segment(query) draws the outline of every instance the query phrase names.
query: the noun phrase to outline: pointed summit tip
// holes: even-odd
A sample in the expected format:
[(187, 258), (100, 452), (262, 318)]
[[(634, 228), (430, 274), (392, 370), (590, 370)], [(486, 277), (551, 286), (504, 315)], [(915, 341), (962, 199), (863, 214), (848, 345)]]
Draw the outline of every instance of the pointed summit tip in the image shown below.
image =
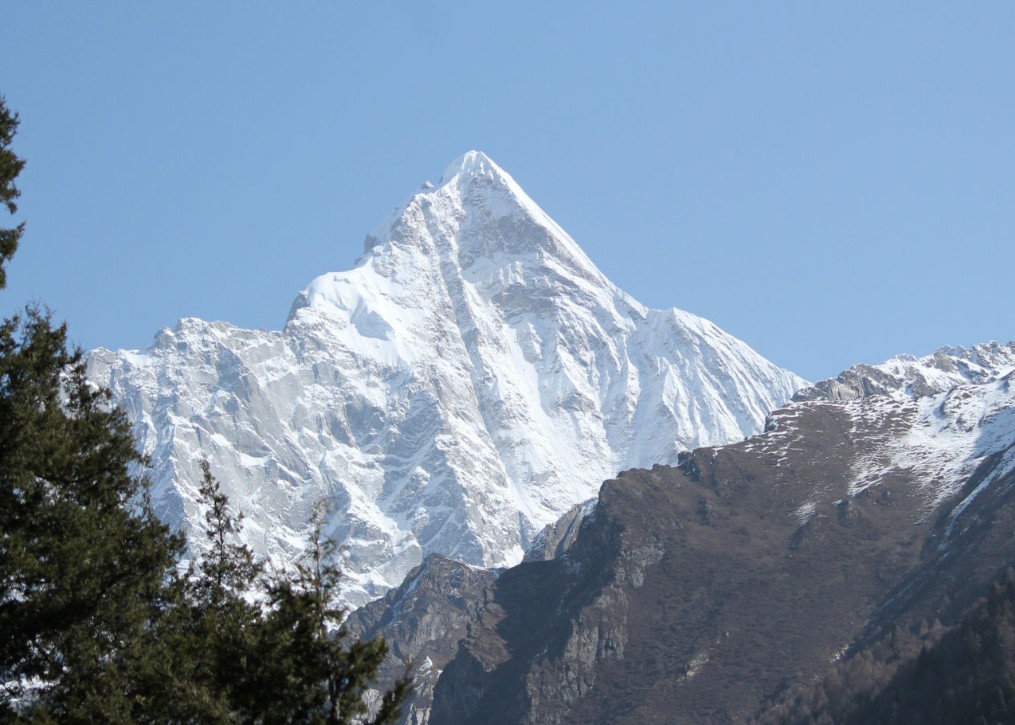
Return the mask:
[(447, 183), (457, 176), (463, 176), (469, 178), (483, 176), (494, 178), (498, 176), (506, 176), (505, 172), (482, 151), (472, 150), (457, 158), (448, 165), (441, 178), (441, 183)]

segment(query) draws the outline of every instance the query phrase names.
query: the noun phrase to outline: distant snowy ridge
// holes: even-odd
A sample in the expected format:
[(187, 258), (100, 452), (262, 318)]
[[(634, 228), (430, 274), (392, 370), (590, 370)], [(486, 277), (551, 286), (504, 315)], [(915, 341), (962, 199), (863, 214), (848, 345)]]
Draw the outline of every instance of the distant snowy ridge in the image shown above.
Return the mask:
[(953, 508), (953, 520), (988, 486), (1015, 468), (1015, 342), (1003, 343), (989, 342), (969, 348), (944, 347), (922, 358), (901, 354), (879, 365), (858, 365), (833, 378), (797, 392), (791, 405), (773, 415), (768, 424), (771, 430), (792, 430), (792, 418), (800, 414), (797, 406), (823, 400), (845, 405), (853, 420), (854, 438), (870, 434), (861, 431), (880, 431), (876, 446), (854, 464), (848, 493), (855, 496), (902, 472), (918, 481), (928, 513), (958, 493), (978, 469), (983, 471), (982, 481)]
[(438, 186), (426, 185), (393, 211), (367, 238), (365, 254), (351, 271), (322, 275), (296, 297), (284, 331), (268, 333), (187, 318), (157, 334), (151, 347), (136, 351), (94, 350), (88, 357), (91, 378), (112, 388), (115, 402), (125, 407), (153, 464), (154, 502), (161, 517), (175, 525), (200, 529), (202, 518), (195, 501), (203, 456), (245, 518), (244, 538), (255, 551), (281, 567), (300, 553), (311, 508), (322, 497), (334, 505), (328, 529), (345, 547), (348, 604), (359, 604), (397, 585), (431, 551), (485, 567), (516, 564), (536, 534), (573, 506), (595, 496), (602, 481), (624, 469), (673, 462), (684, 449), (735, 441), (761, 430), (766, 416), (805, 384), (704, 319), (679, 310), (649, 310), (610, 283), (569, 236), (536, 205), (507, 174), (480, 152), (470, 152), (450, 165)]
[(945, 391), (956, 385), (964, 383), (983, 383), (998, 379), (1015, 369), (1015, 341), (1004, 344), (991, 341), (967, 349), (960, 347), (943, 347), (925, 357), (917, 358), (911, 355), (898, 355), (879, 365), (856, 365), (835, 378), (819, 382), (795, 393), (794, 400), (851, 400), (878, 394), (898, 394), (917, 397)]

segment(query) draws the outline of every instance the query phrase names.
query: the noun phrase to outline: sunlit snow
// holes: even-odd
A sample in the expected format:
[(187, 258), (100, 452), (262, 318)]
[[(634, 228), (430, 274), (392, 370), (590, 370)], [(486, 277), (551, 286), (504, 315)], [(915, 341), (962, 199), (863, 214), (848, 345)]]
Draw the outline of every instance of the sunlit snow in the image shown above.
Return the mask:
[(245, 519), (244, 540), (260, 555), (281, 567), (301, 553), (309, 512), (322, 497), (333, 505), (328, 529), (345, 547), (348, 604), (359, 604), (396, 585), (427, 553), (438, 552), (476, 565), (505, 566), (517, 563), (537, 532), (572, 506), (595, 496), (602, 481), (624, 469), (673, 462), (681, 450), (730, 442), (761, 431), (766, 414), (786, 401), (805, 381), (773, 365), (705, 319), (677, 310), (648, 310), (609, 282), (572, 239), (485, 155), (472, 151), (451, 164), (437, 186), (423, 186), (367, 236), (364, 255), (350, 271), (321, 275), (297, 296), (283, 331), (265, 332), (187, 318), (157, 334), (151, 347), (136, 351), (96, 350), (89, 354), (90, 376), (111, 388), (116, 402), (126, 408), (145, 451), (152, 456), (155, 504), (166, 521), (192, 530), (192, 543), (202, 545), (196, 493), (204, 456)]

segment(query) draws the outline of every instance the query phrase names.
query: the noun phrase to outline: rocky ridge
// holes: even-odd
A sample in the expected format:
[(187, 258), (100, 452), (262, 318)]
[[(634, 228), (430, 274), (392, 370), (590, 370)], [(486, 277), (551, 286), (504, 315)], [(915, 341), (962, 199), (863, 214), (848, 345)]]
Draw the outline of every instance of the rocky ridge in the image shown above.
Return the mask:
[[(412, 716), (431, 725), (462, 723), (740, 723), (795, 682), (805, 682), (892, 629), (931, 620), (954, 621), (1015, 556), (1010, 532), (1015, 523), (1015, 398), (1012, 345), (990, 344), (968, 350), (945, 349), (925, 358), (896, 358), (884, 365), (858, 368), (799, 393), (797, 400), (772, 414), (765, 432), (733, 445), (700, 448), (681, 457), (680, 466), (627, 471), (604, 485), (590, 516), (575, 508), (554, 528), (539, 554), (484, 586), (473, 621), (455, 630), (456, 653)], [(881, 388), (844, 396), (842, 386), (864, 390), (863, 378)]]
[(899, 395), (917, 397), (945, 391), (954, 386), (966, 383), (984, 383), (992, 381), (1015, 368), (1015, 342), (1004, 344), (991, 341), (968, 349), (960, 347), (943, 347), (921, 358), (905, 354), (897, 356), (879, 365), (856, 365), (835, 378), (823, 381), (798, 391), (792, 398), (797, 401), (813, 400), (846, 401), (877, 395)]
[(384, 638), (390, 648), (390, 657), (378, 676), (382, 683), (394, 682), (409, 668), (414, 676), (414, 689), (402, 721), (410, 725), (424, 725), (428, 722), (434, 687), (442, 671), (457, 652), (459, 641), (467, 635), (471, 625), (479, 620), (490, 587), (496, 579), (498, 572), (466, 564), (432, 553), (411, 572), (400, 586), (391, 590), (382, 598), (368, 604), (351, 613), (344, 624), (350, 635), (362, 639)]

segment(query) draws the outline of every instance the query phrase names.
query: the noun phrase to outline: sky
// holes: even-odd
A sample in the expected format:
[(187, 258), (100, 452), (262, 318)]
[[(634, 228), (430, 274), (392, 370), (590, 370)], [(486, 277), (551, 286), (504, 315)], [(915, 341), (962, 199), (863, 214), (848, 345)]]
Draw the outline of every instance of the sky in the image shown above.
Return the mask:
[(27, 231), (0, 296), (0, 314), (10, 315), (31, 300), (47, 303), (82, 347), (144, 348), (159, 329), (187, 316), (280, 330), (297, 293), (319, 274), (352, 268), (368, 231), (424, 180), (437, 181), (450, 160), (473, 148), (486, 152), (562, 225), (611, 280), (648, 307), (677, 307), (708, 318), (779, 365), (817, 381), (858, 363), (878, 363), (898, 353), (926, 354), (941, 346), (1015, 339), (1012, 287), (1015, 246), (1015, 3), (1005, 2), (595, 2), (336, 0), (172, 2), (0, 0), (0, 92), (22, 120), (13, 148), (26, 162), (17, 217), (0, 219), (0, 227), (27, 220)]

